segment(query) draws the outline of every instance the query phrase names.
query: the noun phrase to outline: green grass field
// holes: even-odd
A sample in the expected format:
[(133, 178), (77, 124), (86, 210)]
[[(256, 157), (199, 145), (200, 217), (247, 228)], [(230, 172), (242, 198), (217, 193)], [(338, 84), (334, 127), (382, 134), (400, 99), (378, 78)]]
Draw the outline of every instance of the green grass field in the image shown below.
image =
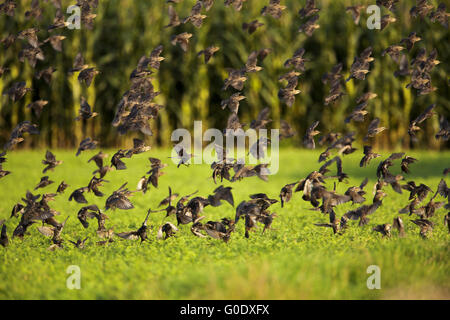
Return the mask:
[[(408, 202), (408, 193), (397, 194), (389, 187), (382, 207), (372, 216), (369, 225), (360, 228), (354, 220), (344, 235), (334, 236), (331, 229), (315, 227), (313, 223), (328, 222), (328, 217), (310, 210), (311, 205), (301, 199), (301, 193), (295, 193), (293, 198), (282, 210), (278, 202), (270, 208), (278, 214), (273, 224), (273, 229), (261, 235), (262, 228), (245, 239), (243, 220), (239, 223), (228, 244), (211, 238), (196, 238), (189, 230), (190, 226), (181, 226), (178, 235), (165, 241), (156, 240), (156, 232), (165, 213), (155, 213), (149, 218), (153, 227), (149, 242), (143, 242), (118, 239), (107, 247), (97, 247), (96, 222), (92, 222), (87, 230), (83, 228), (75, 215), (83, 205), (66, 201), (74, 189), (87, 185), (96, 166), (86, 161), (96, 152), (86, 152), (75, 158), (75, 151), (54, 151), (55, 157), (65, 162), (47, 175), (56, 182), (38, 192), (53, 193), (63, 179), (71, 186), (50, 206), (60, 212), (59, 221), (70, 216), (62, 235), (66, 242), (64, 250), (48, 251), (50, 240), (39, 233), (34, 224), (23, 241), (15, 238), (7, 249), (0, 247), (0, 299), (362, 299), (423, 298), (450, 299), (449, 233), (442, 221), (447, 210), (441, 208), (431, 220), (437, 224), (430, 238), (425, 240), (420, 237), (418, 227), (409, 221), (412, 217), (403, 215), (407, 236), (399, 239), (395, 230), (390, 240), (371, 230), (376, 224), (389, 223)], [(217, 187), (210, 178), (211, 171), (207, 165), (196, 165), (178, 168), (168, 160), (169, 151), (151, 151), (125, 160), (129, 170), (110, 172), (105, 178), (110, 181), (101, 190), (108, 195), (126, 180), (132, 189), (149, 168), (148, 156), (159, 157), (169, 164), (160, 180), (159, 189), (152, 188), (145, 195), (140, 193), (131, 198), (136, 209), (108, 211), (107, 227), (113, 227), (116, 232), (136, 230), (143, 220), (149, 207), (154, 209), (167, 194), (169, 184), (176, 193), (185, 194), (198, 190), (200, 195), (207, 196)], [(280, 172), (270, 177), (267, 183), (255, 177), (231, 184), (236, 205), (253, 193), (264, 192), (277, 199), (281, 187), (304, 177), (310, 172), (319, 168), (317, 152), (285, 148), (280, 154)], [(10, 153), (3, 168), (13, 173), (0, 180), (0, 219), (8, 219), (13, 205), (39, 182), (43, 166), (40, 162), (45, 157), (43, 151), (21, 151)], [(449, 166), (450, 152), (410, 152), (420, 161), (410, 166), (412, 171), (404, 180), (428, 184), (434, 191), (442, 176), (443, 169)], [(376, 167), (381, 159), (376, 159), (366, 168), (359, 168), (361, 149), (344, 159), (344, 171), (350, 175), (349, 184), (339, 183), (337, 189), (341, 194), (351, 185), (359, 184), (367, 176), (370, 180), (367, 188), (367, 202), (371, 201)], [(223, 217), (234, 217), (236, 209), (226, 203), (219, 207), (206, 207), (204, 213), (208, 220), (218, 220)], [(78, 265), (81, 269), (81, 290), (69, 290), (66, 286), (68, 265)], [(378, 265), (381, 269), (381, 290), (369, 290), (365, 284), (370, 275), (365, 272), (369, 265)], [(86, 248), (81, 250), (74, 247), (66, 240), (74, 240), (89, 236)], [(86, 199), (104, 209), (106, 197), (98, 198), (89, 192)], [(6, 221), (9, 237), (18, 223), (17, 217)], [(337, 207), (336, 212), (339, 217), (351, 208), (351, 203)], [(399, 172), (399, 161), (391, 172)], [(383, 160), (391, 153), (383, 152)], [(174, 216), (167, 221), (176, 222)]]

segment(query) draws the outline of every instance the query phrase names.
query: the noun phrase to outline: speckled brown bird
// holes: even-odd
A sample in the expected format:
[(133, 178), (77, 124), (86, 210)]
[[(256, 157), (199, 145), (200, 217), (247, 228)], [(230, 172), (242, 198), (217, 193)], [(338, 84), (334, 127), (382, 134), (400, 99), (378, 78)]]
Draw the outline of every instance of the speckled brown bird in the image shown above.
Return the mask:
[(60, 160), (56, 160), (56, 158), (54, 154), (48, 150), (47, 150), (44, 161), (43, 159), (41, 163), (47, 166), (44, 168), (42, 173), (44, 173), (44, 174), (49, 170), (53, 171), (55, 167), (62, 164), (64, 162)]
[(165, 26), (165, 28), (172, 27), (180, 26), (181, 22), (177, 13), (173, 6), (169, 5), (168, 10), (169, 19), (169, 23)]
[(192, 36), (192, 34), (191, 33), (183, 32), (183, 33), (176, 35), (172, 36), (171, 41), (172, 45), (174, 45), (174, 46), (178, 44), (184, 52), (187, 52), (189, 44), (189, 41)]
[(263, 24), (265, 23), (260, 22), (257, 20), (253, 20), (253, 21), (246, 23), (248, 22), (244, 22), (242, 25), (242, 28), (243, 30), (248, 32), (248, 34), (252, 34), (259, 28), (265, 25)]
[(200, 1), (197, 1), (194, 5), (191, 10), (190, 15), (183, 20), (183, 24), (187, 24), (185, 23), (190, 22), (197, 28), (201, 28), (203, 21), (208, 16), (201, 14), (202, 5)]
[(320, 11), (320, 9), (316, 7), (315, 0), (306, 0), (306, 2), (305, 7), (301, 8), (298, 13), (302, 19), (303, 18), (309, 17), (315, 14)]
[(205, 64), (207, 64), (213, 56), (214, 54), (220, 50), (220, 48), (216, 46), (210, 46), (205, 49), (198, 52), (197, 55), (198, 56), (199, 56), (203, 55)]
[(97, 147), (98, 141), (94, 140), (89, 137), (81, 141), (79, 147), (77, 151), (76, 156), (78, 156), (82, 151), (91, 150), (95, 149)]

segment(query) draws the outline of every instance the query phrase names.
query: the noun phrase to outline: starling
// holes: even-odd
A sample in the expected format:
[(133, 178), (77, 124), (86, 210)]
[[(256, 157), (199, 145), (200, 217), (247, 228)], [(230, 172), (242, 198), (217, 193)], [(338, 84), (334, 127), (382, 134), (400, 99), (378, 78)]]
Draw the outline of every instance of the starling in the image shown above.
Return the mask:
[(302, 19), (303, 18), (309, 17), (315, 14), (321, 10), (315, 6), (315, 0), (307, 0), (306, 3), (305, 7), (302, 8), (298, 13)]
[(242, 25), (242, 29), (245, 31), (247, 31), (250, 35), (254, 33), (258, 28), (264, 25), (264, 23), (262, 23), (257, 20), (254, 20), (248, 23), (244, 22)]
[(91, 107), (88, 103), (86, 99), (82, 96), (81, 99), (79, 112), (79, 116), (74, 120), (80, 121), (81, 119), (86, 120), (93, 118), (99, 114), (95, 112), (92, 112)]
[(171, 27), (175, 27), (181, 24), (178, 15), (173, 7), (174, 6), (169, 5), (168, 10), (169, 20), (169, 24), (164, 27), (166, 28)]
[(47, 150), (44, 161), (43, 159), (41, 163), (47, 166), (44, 168), (42, 173), (44, 173), (44, 174), (49, 170), (53, 171), (55, 167), (62, 164), (64, 162), (60, 160), (56, 160), (56, 158), (54, 155), (54, 154)]
[(346, 12), (350, 13), (355, 24), (356, 25), (358, 25), (360, 20), (361, 12), (365, 7), (362, 5), (357, 5), (353, 6), (350, 6), (346, 7)]
[(220, 48), (215, 46), (210, 46), (205, 49), (198, 52), (197, 55), (198, 56), (204, 55), (204, 60), (205, 64), (207, 64), (211, 58), (216, 52), (220, 50)]
[(183, 32), (183, 33), (176, 35), (171, 38), (171, 41), (172, 45), (177, 45), (178, 43), (184, 52), (185, 52), (188, 50), (189, 40), (192, 36), (192, 34), (191, 33)]
[(79, 147), (77, 151), (76, 156), (77, 156), (83, 151), (96, 149), (98, 142), (99, 141), (93, 140), (89, 137), (81, 141)]
[(207, 16), (201, 14), (202, 5), (200, 1), (197, 1), (191, 10), (190, 15), (183, 20), (183, 24), (186, 24), (187, 22), (191, 22), (195, 27), (200, 28), (202, 25), (203, 21)]
[(311, 149), (315, 149), (315, 145), (314, 136), (320, 134), (320, 131), (315, 130), (319, 124), (319, 121), (315, 121), (307, 130), (305, 135), (303, 138), (303, 143), (306, 148)]
[(286, 6), (280, 4), (281, 0), (269, 0), (269, 4), (268, 5), (263, 7), (261, 11), (261, 14), (264, 16), (269, 15), (276, 19), (277, 19), (281, 18), (282, 12), (282, 11), (286, 9)]

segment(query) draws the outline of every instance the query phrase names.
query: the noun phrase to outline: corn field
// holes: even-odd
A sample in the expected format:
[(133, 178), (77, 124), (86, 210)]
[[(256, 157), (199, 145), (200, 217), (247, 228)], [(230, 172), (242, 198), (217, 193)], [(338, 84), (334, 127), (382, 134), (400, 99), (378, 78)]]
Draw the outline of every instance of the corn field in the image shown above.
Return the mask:
[[(319, 130), (323, 133), (356, 131), (362, 137), (367, 124), (345, 124), (344, 119), (356, 105), (355, 101), (359, 95), (370, 90), (379, 96), (369, 104), (370, 118), (379, 117), (388, 130), (376, 138), (375, 146), (386, 149), (417, 148), (443, 149), (449, 146), (437, 141), (433, 136), (439, 129), (439, 119), (436, 115), (424, 124), (417, 143), (412, 143), (406, 133), (409, 123), (431, 104), (437, 103), (436, 111), (448, 118), (450, 114), (449, 65), (450, 41), (449, 30), (437, 23), (410, 18), (409, 11), (416, 1), (401, 1), (393, 15), (398, 20), (383, 30), (369, 30), (366, 26), (367, 14), (363, 11), (359, 25), (355, 25), (350, 14), (345, 11), (346, 6), (357, 4), (374, 4), (376, 1), (317, 1), (321, 10), (328, 13), (319, 18), (320, 28), (310, 37), (298, 32), (300, 21), (298, 11), (306, 1), (282, 0), (287, 7), (281, 19), (260, 15), (261, 8), (269, 1), (247, 0), (240, 12), (224, 6), (223, 0), (216, 0), (201, 28), (197, 29), (190, 24), (182, 24), (175, 28), (163, 28), (168, 22), (168, 4), (163, 0), (109, 0), (99, 2), (93, 29), (70, 30), (66, 28), (56, 33), (67, 37), (63, 42), (63, 52), (57, 52), (49, 46), (44, 48), (45, 60), (37, 62), (35, 70), (26, 62), (20, 62), (18, 56), (22, 48), (19, 40), (8, 49), (0, 46), (0, 65), (11, 70), (0, 79), (0, 91), (4, 92), (13, 82), (24, 81), (34, 90), (17, 103), (12, 103), (4, 94), (0, 98), (0, 143), (4, 143), (17, 123), (27, 120), (40, 124), (41, 134), (28, 139), (19, 148), (73, 148), (86, 136), (96, 137), (103, 147), (113, 147), (132, 143), (133, 135), (120, 136), (111, 124), (118, 103), (130, 84), (129, 76), (142, 55), (147, 55), (161, 43), (164, 47), (162, 55), (165, 59), (153, 80), (155, 91), (161, 91), (154, 102), (164, 106), (157, 119), (151, 125), (155, 134), (148, 139), (148, 143), (164, 147), (171, 145), (170, 137), (172, 130), (181, 127), (191, 129), (195, 120), (202, 120), (204, 127), (225, 129), (228, 112), (220, 107), (221, 100), (228, 98), (230, 93), (222, 90), (223, 81), (227, 76), (226, 68), (240, 68), (251, 51), (267, 48), (273, 50), (261, 64), (263, 71), (250, 75), (242, 92), (247, 98), (240, 103), (239, 116), (243, 123), (250, 123), (264, 107), (271, 107), (272, 128), (278, 128), (280, 119), (288, 121), (297, 131), (296, 137), (289, 143), (299, 146), (306, 128), (315, 120), (320, 120)], [(387, 56), (382, 57), (381, 52), (390, 45), (397, 43), (414, 30), (426, 41), (418, 42), (408, 56), (410, 61), (419, 49), (426, 45), (427, 53), (436, 47), (441, 63), (433, 70), (432, 81), (437, 90), (428, 95), (418, 96), (415, 90), (405, 88), (411, 79), (392, 75), (399, 66)], [(321, 82), (322, 75), (342, 61), (344, 75), (348, 76), (353, 58), (368, 46), (372, 46), (375, 59), (366, 81), (353, 80), (345, 83), (345, 96), (336, 104), (324, 106), (324, 98), (330, 88)], [(300, 92), (291, 108), (279, 101), (277, 93), (282, 86), (277, 78), (287, 71), (282, 64), (299, 48), (305, 48), (306, 70), (300, 77)], [(27, 21), (25, 14), (32, 1), (19, 1), (15, 17), (0, 15), (0, 39), (37, 25), (33, 19)], [(77, 52), (82, 52), (86, 63), (101, 71), (89, 88), (80, 85), (76, 76), (68, 74)], [(79, 109), (81, 96), (85, 97), (99, 116), (88, 122), (74, 121)], [(42, 41), (55, 15), (55, 7), (41, 0), (44, 9), (39, 36)], [(193, 34), (186, 54), (170, 43), (170, 36), (188, 31)], [(35, 72), (50, 66), (57, 68), (50, 86), (34, 77)], [(221, 48), (207, 65), (196, 53), (212, 44)], [(45, 99), (49, 101), (38, 120), (26, 104), (39, 99)], [(174, 6), (180, 18), (188, 16), (194, 1), (184, 0)], [(251, 35), (242, 29), (242, 21), (249, 22), (257, 19), (265, 24)], [(73, 1), (63, 1), (63, 10), (71, 5)], [(382, 15), (390, 12), (382, 7)]]

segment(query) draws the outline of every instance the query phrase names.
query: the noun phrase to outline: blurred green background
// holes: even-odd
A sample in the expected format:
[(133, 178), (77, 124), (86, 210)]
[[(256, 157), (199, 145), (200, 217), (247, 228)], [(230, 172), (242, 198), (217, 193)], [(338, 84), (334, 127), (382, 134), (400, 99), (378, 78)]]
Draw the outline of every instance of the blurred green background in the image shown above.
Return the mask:
[[(41, 135), (27, 138), (18, 148), (40, 147), (59, 148), (73, 148), (86, 136), (97, 138), (103, 147), (115, 147), (130, 143), (139, 133), (120, 136), (111, 124), (118, 103), (122, 95), (130, 86), (129, 76), (142, 55), (147, 55), (159, 44), (164, 45), (164, 60), (159, 72), (154, 75), (155, 90), (162, 92), (154, 101), (165, 106), (156, 120), (151, 125), (155, 133), (147, 142), (164, 146), (170, 145), (170, 133), (175, 127), (193, 128), (193, 120), (203, 120), (204, 127), (224, 128), (230, 111), (221, 109), (219, 102), (234, 93), (230, 90), (220, 91), (227, 74), (225, 68), (239, 68), (244, 65), (249, 52), (267, 47), (274, 50), (260, 65), (264, 68), (261, 72), (250, 74), (243, 91), (247, 99), (241, 102), (239, 116), (242, 123), (248, 123), (265, 107), (270, 107), (274, 127), (278, 128), (280, 119), (287, 120), (299, 133), (290, 143), (299, 147), (306, 127), (316, 120), (322, 121), (318, 129), (325, 133), (332, 130), (342, 132), (356, 130), (362, 137), (370, 120), (379, 116), (382, 125), (390, 129), (376, 137), (375, 146), (383, 149), (415, 147), (419, 148), (442, 149), (449, 146), (435, 140), (434, 135), (439, 129), (438, 116), (423, 123), (423, 131), (418, 134), (419, 142), (412, 145), (407, 134), (408, 123), (432, 103), (437, 103), (436, 111), (449, 117), (450, 109), (448, 81), (450, 42), (448, 29), (428, 19), (411, 19), (409, 11), (416, 1), (402, 1), (394, 14), (382, 7), (382, 14), (393, 14), (398, 21), (383, 30), (369, 30), (366, 26), (367, 14), (363, 11), (359, 25), (355, 25), (350, 14), (345, 12), (346, 5), (372, 4), (376, 1), (316, 1), (320, 9), (319, 27), (310, 38), (297, 31), (302, 22), (297, 11), (304, 6), (305, 1), (288, 0), (280, 2), (287, 7), (279, 20), (259, 14), (268, 1), (247, 0), (239, 12), (224, 6), (223, 0), (216, 0), (201, 28), (197, 29), (190, 23), (173, 28), (163, 28), (169, 22), (167, 1), (127, 0), (100, 1), (93, 30), (77, 30), (61, 29), (51, 33), (65, 35), (62, 53), (55, 52), (49, 45), (43, 45), (46, 61), (38, 61), (35, 71), (27, 62), (19, 63), (18, 54), (25, 41), (19, 40), (7, 50), (0, 45), (0, 66), (12, 69), (0, 79), (0, 92), (4, 91), (17, 81), (26, 81), (35, 91), (14, 105), (5, 95), (0, 98), (0, 144), (4, 143), (15, 125), (22, 120), (31, 120), (40, 125)], [(398, 67), (389, 56), (381, 57), (381, 52), (390, 45), (398, 42), (414, 30), (423, 38), (408, 55), (410, 61), (419, 48), (425, 47), (429, 53), (435, 47), (441, 62), (432, 72), (432, 85), (438, 88), (434, 93), (418, 97), (415, 92), (405, 88), (410, 78), (396, 78), (392, 75)], [(366, 81), (351, 80), (345, 84), (346, 95), (337, 104), (325, 106), (323, 102), (330, 86), (321, 83), (321, 76), (339, 62), (344, 64), (343, 72), (346, 77), (354, 57), (368, 46), (373, 46), (375, 60)], [(295, 104), (290, 108), (278, 101), (277, 92), (282, 87), (277, 78), (287, 71), (282, 64), (300, 47), (306, 48), (306, 72), (300, 77), (299, 88), (302, 92), (296, 98)], [(40, 26), (39, 38), (41, 42), (49, 36), (45, 28), (52, 23), (55, 11), (51, 3), (41, 2), (44, 13), (42, 21), (26, 20), (24, 13), (30, 6), (31, 0), (19, 1), (15, 17), (0, 15), (0, 39), (33, 26)], [(75, 56), (81, 50), (87, 63), (101, 71), (89, 89), (77, 81), (77, 75), (67, 75)], [(368, 90), (378, 93), (378, 98), (369, 103), (369, 115), (364, 123), (344, 125), (344, 120), (354, 107), (356, 98)], [(85, 96), (99, 116), (84, 123), (73, 121), (77, 115), (81, 95)], [(170, 43), (171, 36), (183, 32), (193, 33), (187, 54)], [(40, 98), (50, 100), (39, 120), (25, 105)], [(51, 85), (33, 77), (36, 70), (41, 70), (51, 65), (56, 68)], [(197, 56), (197, 52), (211, 45), (220, 46), (219, 50), (207, 65)], [(174, 6), (181, 19), (188, 16), (195, 1), (185, 0)], [(257, 19), (265, 24), (250, 36), (242, 30), (242, 24)], [(64, 10), (75, 1), (63, 0)], [(438, 1), (430, 1), (437, 7)]]

